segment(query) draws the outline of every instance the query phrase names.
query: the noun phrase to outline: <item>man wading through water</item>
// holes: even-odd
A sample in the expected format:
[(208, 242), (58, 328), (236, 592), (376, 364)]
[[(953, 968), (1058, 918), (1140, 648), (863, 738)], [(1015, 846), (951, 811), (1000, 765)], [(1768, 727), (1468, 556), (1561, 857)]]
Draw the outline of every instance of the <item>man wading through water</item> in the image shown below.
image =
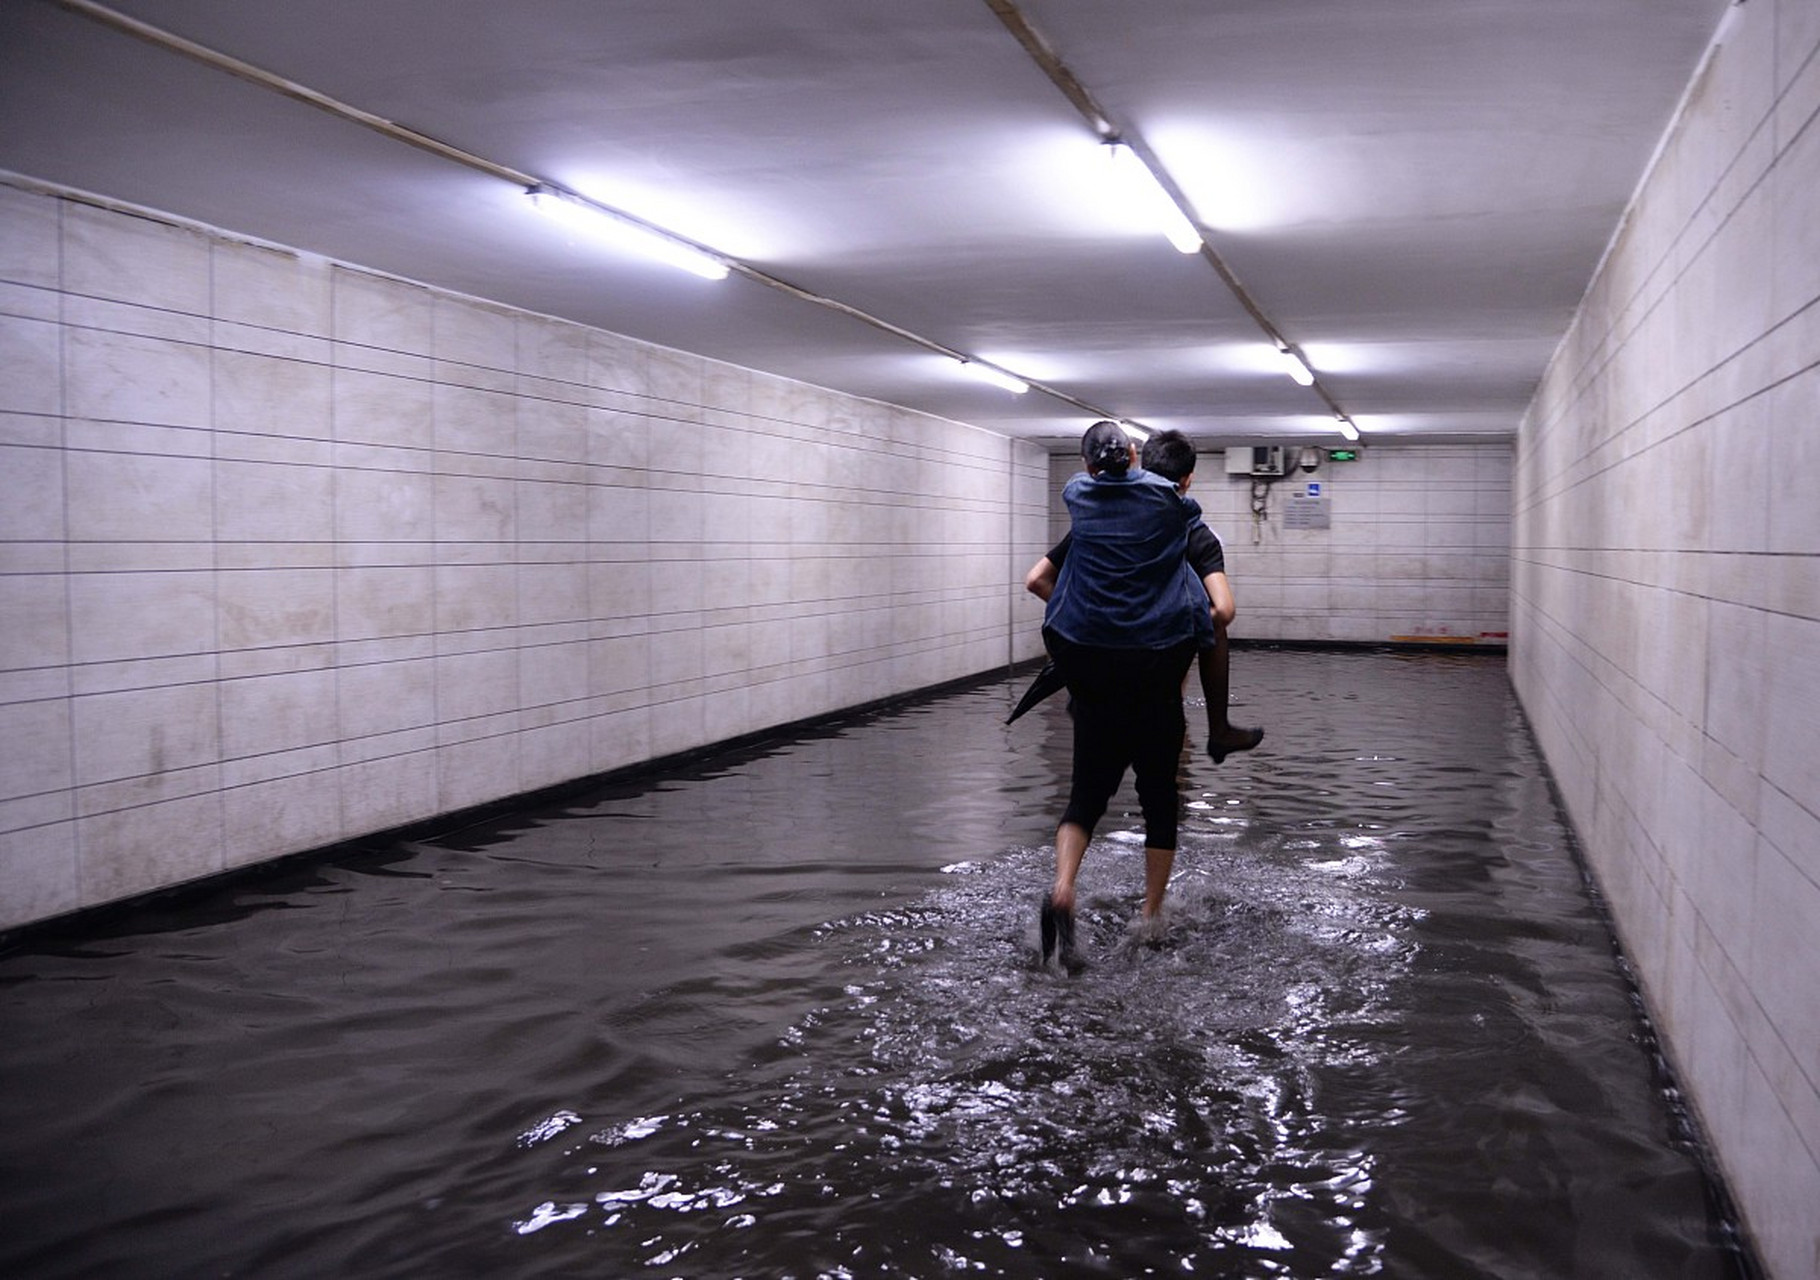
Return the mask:
[[(1190, 525), (1186, 560), (1205, 587), (1214, 624), (1214, 642), (1204, 642), (1198, 654), (1197, 669), (1206, 707), (1208, 724), (1207, 751), (1214, 764), (1222, 764), (1228, 755), (1257, 748), (1264, 736), (1262, 728), (1233, 726), (1229, 721), (1230, 653), (1228, 627), (1236, 615), (1236, 605), (1225, 571), (1223, 543), (1202, 520)], [(1197, 460), (1192, 442), (1181, 432), (1165, 428), (1150, 435), (1140, 450), (1140, 466), (1175, 483), (1178, 492), (1186, 496)], [(1025, 589), (1048, 601), (1073, 538), (1067, 533), (1026, 576)], [(1054, 668), (1047, 666), (1009, 719), (1017, 718), (1062, 685), (1054, 681)]]
[[(1137, 449), (1116, 424), (1103, 420), (1088, 428), (1080, 447), (1088, 472), (1071, 477), (1062, 494), (1071, 518), (1071, 545), (1048, 594), (1042, 635), (1073, 702), (1073, 764), (1069, 798), (1056, 834), (1056, 878), (1040, 909), (1044, 961), (1055, 951), (1070, 973), (1082, 967), (1074, 939), (1075, 882), (1091, 835), (1128, 768), (1132, 770), (1146, 827), (1144, 924), (1157, 921), (1175, 856), (1180, 798), (1176, 773), (1185, 730), (1181, 685), (1198, 648), (1215, 641), (1208, 592), (1185, 560), (1189, 527), (1199, 519), (1199, 505), (1179, 494), (1172, 480), (1137, 467)], [(1037, 579), (1047, 556), (1026, 581), (1041, 596)]]

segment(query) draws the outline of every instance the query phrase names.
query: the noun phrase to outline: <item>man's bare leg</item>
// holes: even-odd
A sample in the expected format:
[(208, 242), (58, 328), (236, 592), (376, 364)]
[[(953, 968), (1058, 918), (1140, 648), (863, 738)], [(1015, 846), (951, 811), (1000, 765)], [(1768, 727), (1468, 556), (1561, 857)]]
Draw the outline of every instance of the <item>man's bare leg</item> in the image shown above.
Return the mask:
[(1075, 884), (1090, 838), (1085, 828), (1073, 823), (1063, 823), (1058, 828), (1056, 836), (1056, 875), (1050, 898), (1051, 905), (1059, 909), (1072, 911), (1075, 904)]
[(1075, 884), (1090, 837), (1086, 829), (1076, 824), (1065, 822), (1058, 827), (1056, 839), (1056, 871), (1054, 885), (1043, 901), (1041, 915), (1042, 957), (1045, 962), (1059, 943), (1059, 963), (1072, 974), (1085, 967), (1075, 950), (1074, 931)]
[(1208, 751), (1215, 763), (1222, 763), (1228, 754), (1253, 749), (1263, 740), (1263, 728), (1236, 728), (1228, 722), (1228, 708), (1230, 689), (1230, 646), (1225, 626), (1216, 623), (1216, 644), (1211, 648), (1202, 650), (1198, 656), (1199, 677), (1207, 707), (1208, 723)]
[(1153, 921), (1160, 915), (1175, 856), (1175, 850), (1147, 847), (1145, 851), (1146, 866), (1145, 883), (1145, 898), (1142, 914), (1143, 921)]

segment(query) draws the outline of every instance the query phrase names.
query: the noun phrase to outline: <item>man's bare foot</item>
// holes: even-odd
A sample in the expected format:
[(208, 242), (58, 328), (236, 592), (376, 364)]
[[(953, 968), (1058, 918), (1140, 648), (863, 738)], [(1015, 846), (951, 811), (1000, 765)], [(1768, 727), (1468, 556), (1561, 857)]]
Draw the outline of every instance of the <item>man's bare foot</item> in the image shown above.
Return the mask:
[(1209, 755), (1216, 764), (1223, 763), (1227, 755), (1253, 749), (1261, 743), (1265, 733), (1262, 728), (1242, 728), (1224, 725), (1209, 728), (1208, 749)]
[(1055, 894), (1046, 894), (1042, 901), (1040, 916), (1043, 963), (1047, 963), (1052, 953), (1056, 953), (1060, 964), (1071, 975), (1077, 974), (1087, 966), (1075, 949), (1075, 924), (1071, 900), (1068, 906), (1058, 905)]

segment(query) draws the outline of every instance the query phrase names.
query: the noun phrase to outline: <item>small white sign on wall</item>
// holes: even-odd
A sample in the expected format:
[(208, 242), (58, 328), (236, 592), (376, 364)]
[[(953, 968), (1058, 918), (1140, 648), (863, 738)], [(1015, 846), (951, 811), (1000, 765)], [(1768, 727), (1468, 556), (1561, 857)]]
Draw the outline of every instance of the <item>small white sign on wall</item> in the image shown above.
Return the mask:
[(1284, 529), (1289, 530), (1328, 530), (1331, 526), (1331, 500), (1323, 496), (1291, 495), (1286, 498), (1284, 513)]

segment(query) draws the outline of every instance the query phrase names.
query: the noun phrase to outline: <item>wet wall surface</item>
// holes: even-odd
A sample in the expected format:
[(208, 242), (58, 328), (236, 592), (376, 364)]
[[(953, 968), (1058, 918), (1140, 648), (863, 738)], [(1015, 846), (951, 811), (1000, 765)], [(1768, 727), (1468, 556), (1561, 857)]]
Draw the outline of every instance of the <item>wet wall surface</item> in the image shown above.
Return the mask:
[(0, 953), (0, 1274), (11, 1276), (1169, 1276), (1697, 1279), (1747, 1276), (1509, 689), (1496, 656), (1246, 650), (1234, 655), (1234, 721), (1267, 726), (1262, 749), (1212, 765), (1195, 705), (1184, 766), (1186, 813), (1166, 935), (1147, 943), (1130, 930), (1142, 889), (1141, 823), (1128, 782), (1090, 848), (1080, 886), (1085, 972), (1074, 978), (1036, 963), (1036, 901), (1047, 884), (1069, 750), (1063, 698), (1005, 727), (1026, 672), (647, 776), (178, 894), (14, 938)]

